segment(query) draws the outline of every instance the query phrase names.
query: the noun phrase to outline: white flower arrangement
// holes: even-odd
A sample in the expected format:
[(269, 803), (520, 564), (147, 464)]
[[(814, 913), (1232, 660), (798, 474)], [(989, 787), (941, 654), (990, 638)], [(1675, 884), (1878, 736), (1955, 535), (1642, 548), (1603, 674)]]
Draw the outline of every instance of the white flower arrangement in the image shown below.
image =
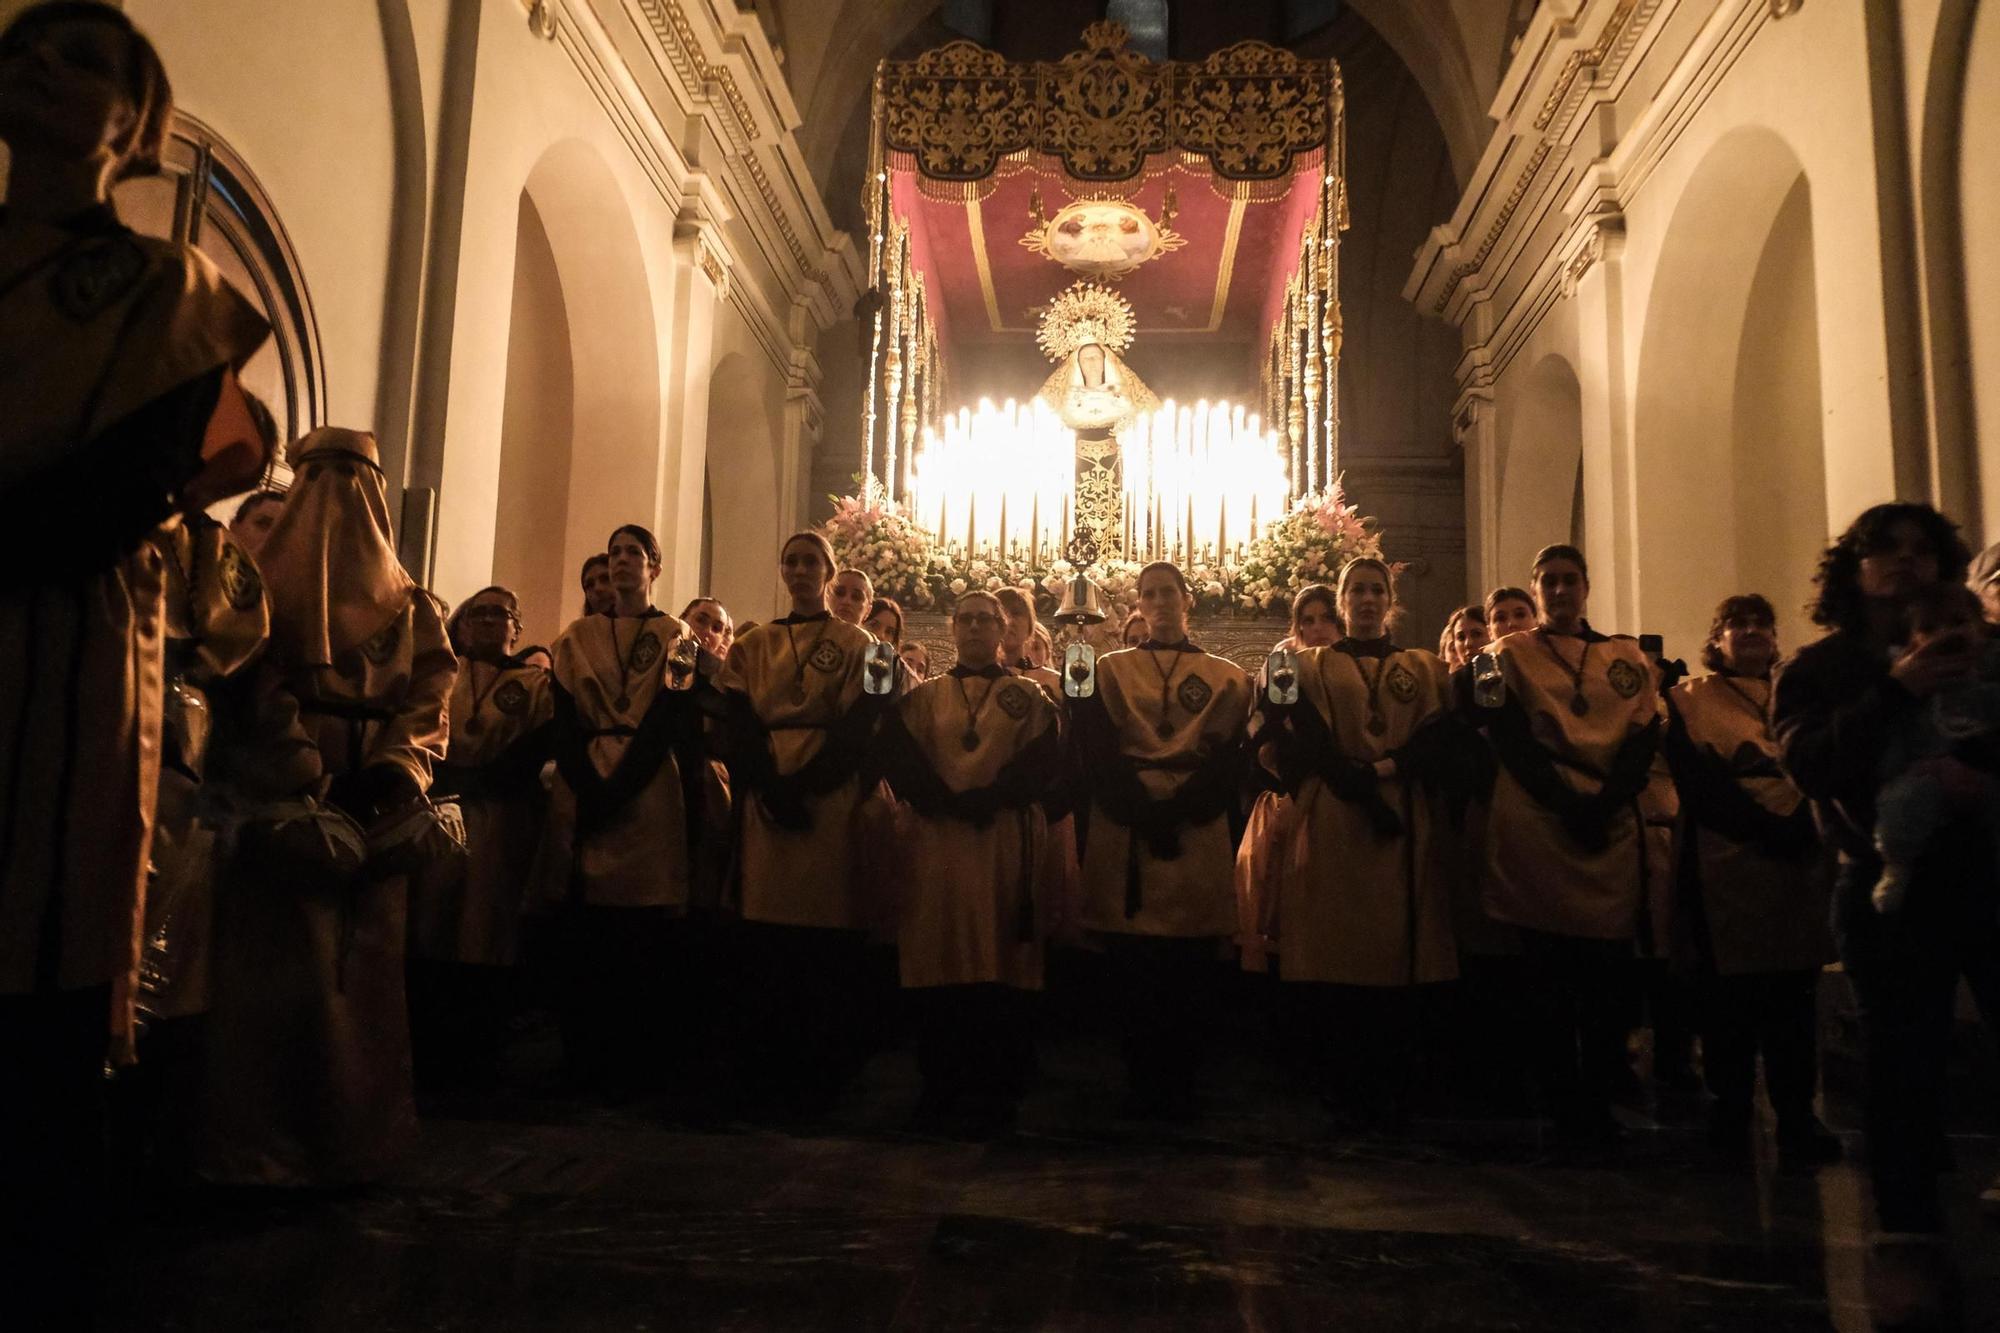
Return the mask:
[[(870, 570), (878, 592), (896, 599), (907, 609), (943, 607), (972, 588), (1018, 587), (1033, 594), (1045, 613), (1059, 604), (1076, 569), (1069, 560), (1059, 558), (1041, 566), (1023, 556), (988, 553), (969, 559), (939, 547), (901, 503), (885, 498), (878, 483), (853, 496), (833, 497), (834, 514), (822, 527), (840, 563)], [(1382, 539), (1373, 522), (1349, 503), (1338, 483), (1298, 498), (1285, 516), (1248, 549), (1241, 562), (1199, 560), (1182, 568), (1202, 613), (1260, 616), (1286, 612), (1296, 591), (1311, 583), (1331, 583), (1347, 561), (1360, 556), (1382, 557)], [(1140, 561), (1106, 560), (1093, 563), (1083, 571), (1100, 589), (1112, 615), (1120, 620), (1136, 606)]]

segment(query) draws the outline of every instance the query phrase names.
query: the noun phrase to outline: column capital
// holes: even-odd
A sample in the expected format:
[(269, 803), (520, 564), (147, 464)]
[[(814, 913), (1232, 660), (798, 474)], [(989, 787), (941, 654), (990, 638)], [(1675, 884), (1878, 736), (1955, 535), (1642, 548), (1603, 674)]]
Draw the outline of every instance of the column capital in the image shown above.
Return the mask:
[(733, 215), (711, 177), (702, 172), (689, 173), (684, 183), (681, 206), (674, 225), (675, 245), (693, 266), (707, 277), (718, 298), (726, 297), (732, 260), (722, 229)]

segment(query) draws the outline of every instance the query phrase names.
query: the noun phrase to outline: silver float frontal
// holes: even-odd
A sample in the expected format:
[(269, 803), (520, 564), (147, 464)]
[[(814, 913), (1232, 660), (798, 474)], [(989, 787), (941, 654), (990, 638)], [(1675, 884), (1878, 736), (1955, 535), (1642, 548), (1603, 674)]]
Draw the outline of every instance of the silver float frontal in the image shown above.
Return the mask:
[(1295, 705), (1299, 699), (1299, 659), (1292, 650), (1280, 647), (1269, 654), (1265, 665), (1266, 691), (1269, 702), (1279, 706)]
[(876, 641), (866, 650), (864, 677), (864, 689), (867, 694), (878, 696), (890, 694), (894, 688), (897, 658), (894, 646), (884, 641)]
[(1474, 655), (1471, 663), (1473, 700), (1476, 706), (1482, 709), (1498, 709), (1505, 703), (1506, 690), (1503, 672), (1497, 658), (1490, 652), (1482, 651)]
[(668, 655), (669, 689), (687, 689), (692, 687), (692, 681), (699, 661), (701, 649), (698, 641), (691, 636), (684, 636), (676, 640)]
[(1094, 697), (1096, 682), (1096, 652), (1088, 643), (1078, 641), (1068, 645), (1064, 655), (1063, 686), (1065, 695), (1070, 698), (1083, 699)]

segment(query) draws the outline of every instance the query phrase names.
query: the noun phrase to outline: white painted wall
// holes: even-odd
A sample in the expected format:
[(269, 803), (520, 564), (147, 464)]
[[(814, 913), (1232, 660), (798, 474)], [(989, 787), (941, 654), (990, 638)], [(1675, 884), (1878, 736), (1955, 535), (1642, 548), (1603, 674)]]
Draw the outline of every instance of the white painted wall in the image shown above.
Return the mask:
[[(1604, 630), (1664, 632), (1676, 652), (1694, 651), (1713, 605), (1747, 575), (1795, 615), (1817, 546), (1863, 507), (1894, 494), (1887, 380), (1889, 366), (1861, 5), (1809, 4), (1785, 20), (1766, 23), (1693, 114), (1675, 124), (1667, 147), (1623, 193), (1623, 233), (1514, 354), (1492, 383), (1499, 479), (1497, 500), (1481, 514), (1504, 581), (1518, 580), (1520, 555), (1561, 536), (1574, 476), (1569, 440), (1549, 425), (1570, 410), (1565, 383), (1547, 373), (1551, 355), (1575, 367), (1581, 389), (1587, 543), (1594, 567), (1593, 620)], [(1800, 453), (1802, 436), (1818, 440), (1819, 457)]]
[(383, 324), (388, 292), (394, 141), (391, 92), (376, 4), (256, 0), (129, 0), (123, 7), (156, 44), (173, 82), (177, 105), (213, 128), (240, 153), (267, 190), (296, 249), (319, 322), (325, 366), (329, 423), (374, 429)]

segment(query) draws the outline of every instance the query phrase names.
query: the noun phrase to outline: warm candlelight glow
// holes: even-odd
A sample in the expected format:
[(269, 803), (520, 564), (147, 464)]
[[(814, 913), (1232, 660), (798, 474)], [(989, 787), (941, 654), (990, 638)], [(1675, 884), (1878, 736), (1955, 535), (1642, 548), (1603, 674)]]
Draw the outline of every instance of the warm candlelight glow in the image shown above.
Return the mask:
[[(1123, 536), (1128, 559), (1157, 556), (1186, 562), (1202, 552), (1233, 563), (1286, 509), (1289, 488), (1283, 443), (1256, 415), (1228, 402), (1180, 404), (1168, 399), (1155, 413), (1141, 418), (1120, 435), (1125, 501)], [(944, 416), (941, 430), (925, 429), (911, 467), (911, 511), (925, 518), (950, 547), (974, 554), (998, 554), (1003, 542), (1040, 564), (1063, 556), (1076, 471), (1074, 436), (1042, 401), (981, 403)], [(1029, 547), (1020, 541), (1019, 515), (1031, 514)], [(1044, 538), (1038, 515), (1062, 515)], [(1010, 510), (1016, 521), (1011, 534), (1006, 529)]]

